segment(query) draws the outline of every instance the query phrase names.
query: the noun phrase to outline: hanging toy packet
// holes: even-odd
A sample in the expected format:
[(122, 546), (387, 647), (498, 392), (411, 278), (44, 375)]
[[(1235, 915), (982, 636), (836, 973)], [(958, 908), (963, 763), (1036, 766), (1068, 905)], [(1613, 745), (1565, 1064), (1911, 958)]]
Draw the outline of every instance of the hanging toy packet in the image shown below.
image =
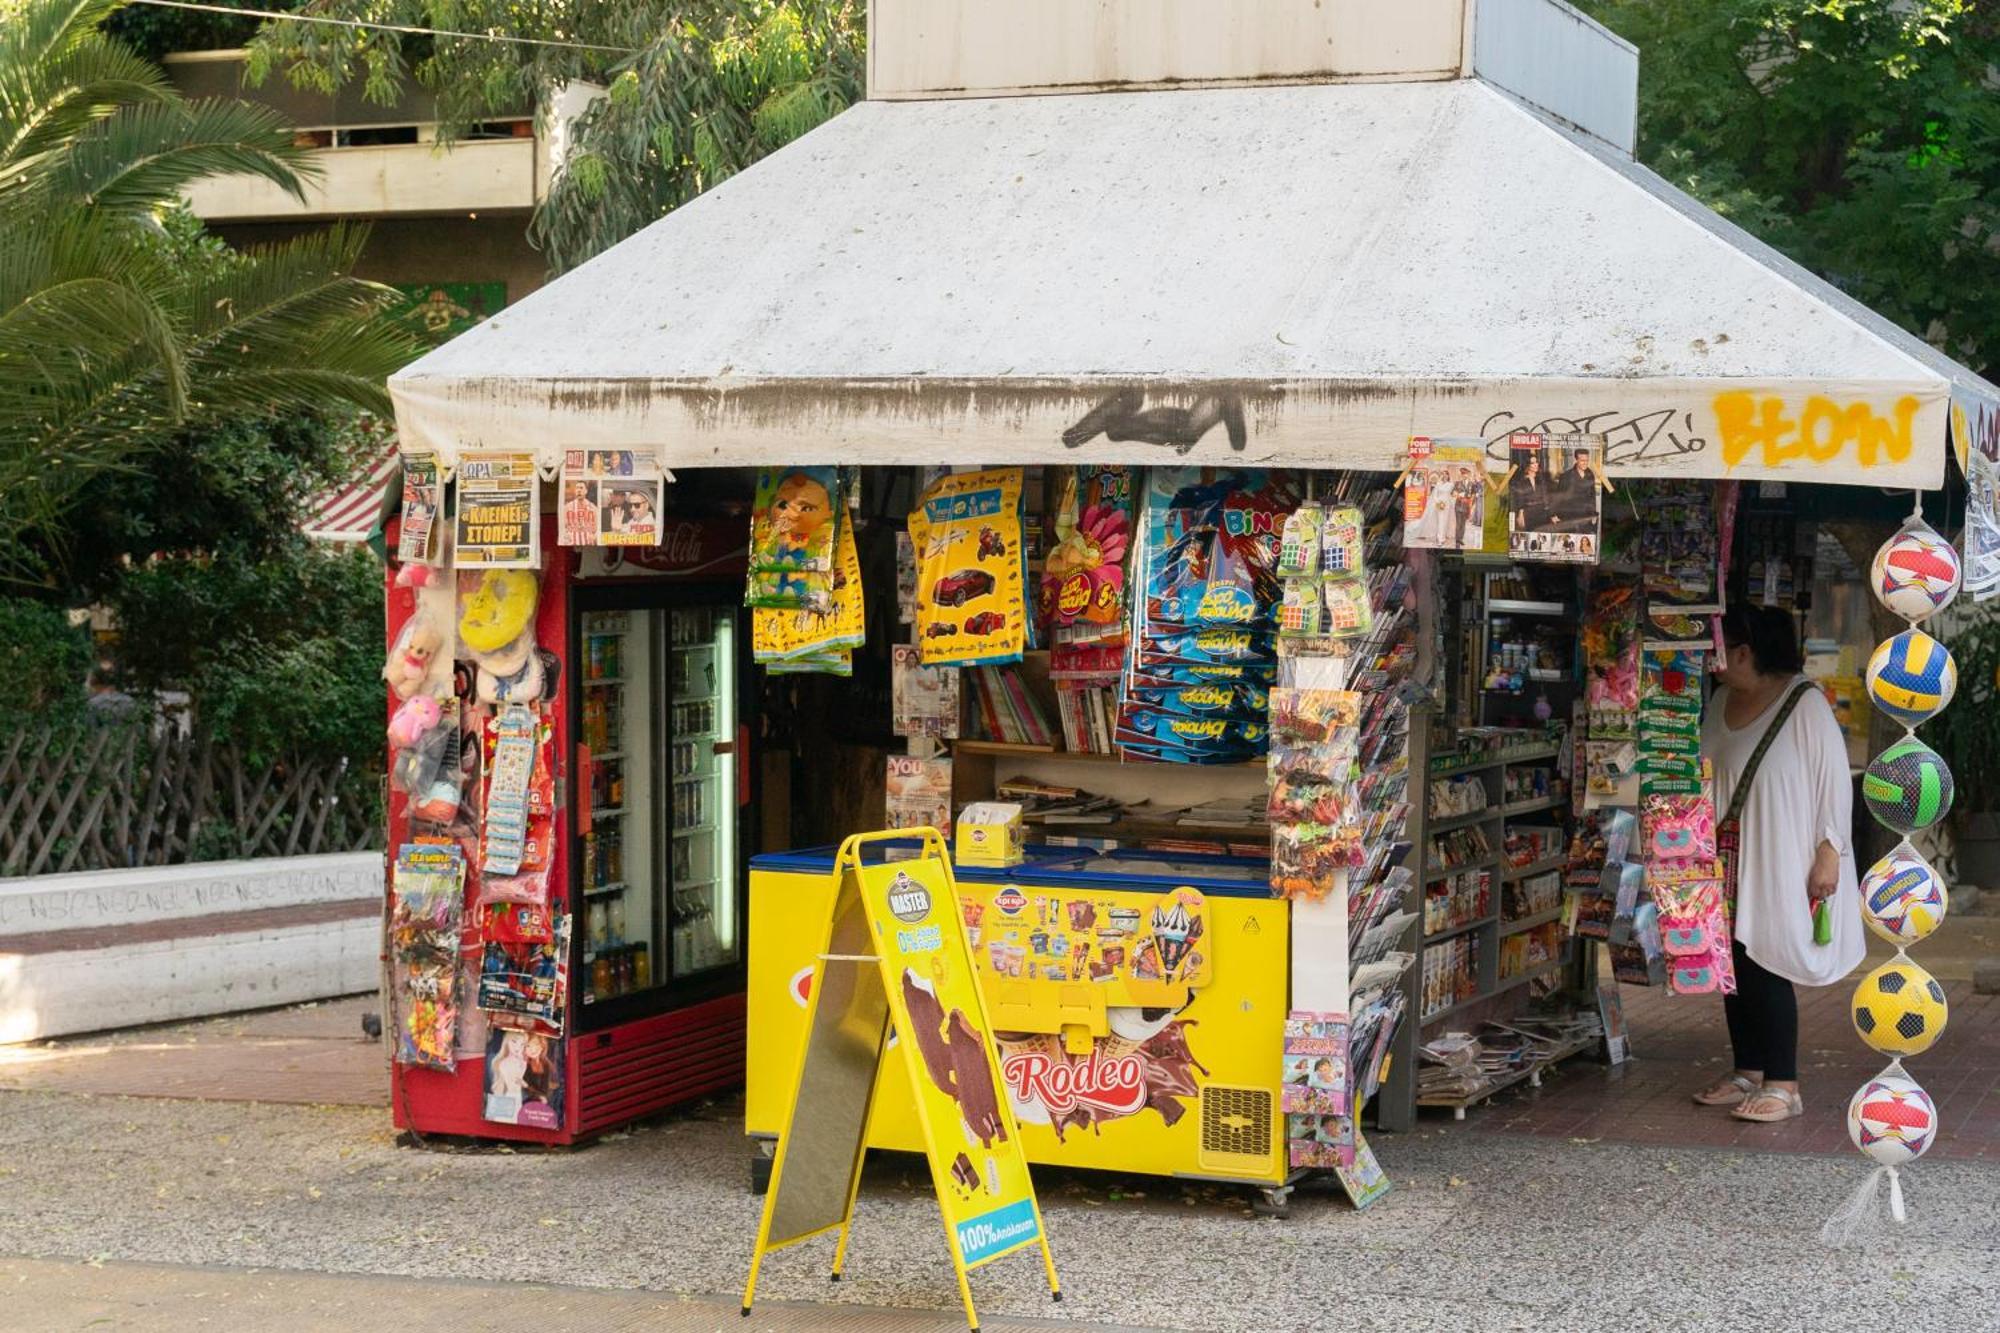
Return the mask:
[(458, 1014), (457, 988), (462, 921), (464, 863), (457, 848), (448, 844), (406, 844), (399, 849), (393, 875), (393, 900), (389, 929), (397, 1062), (448, 1071), (455, 1069)]
[(942, 475), (924, 490), (909, 518), (909, 532), (918, 557), (917, 641), (924, 666), (1001, 664), (1018, 661), (1030, 645), (1023, 531), (1023, 471), (1018, 467)]
[(753, 610), (753, 659), (764, 664), (786, 664), (803, 669), (847, 675), (851, 672), (850, 650), (865, 640), (865, 617), (860, 566), (852, 522), (841, 522), (835, 546), (836, 561), (830, 583), (831, 606), (825, 613), (808, 608), (790, 609), (758, 607)]
[(838, 468), (831, 466), (760, 469), (752, 518), (747, 606), (830, 611), (837, 531), (845, 522)]

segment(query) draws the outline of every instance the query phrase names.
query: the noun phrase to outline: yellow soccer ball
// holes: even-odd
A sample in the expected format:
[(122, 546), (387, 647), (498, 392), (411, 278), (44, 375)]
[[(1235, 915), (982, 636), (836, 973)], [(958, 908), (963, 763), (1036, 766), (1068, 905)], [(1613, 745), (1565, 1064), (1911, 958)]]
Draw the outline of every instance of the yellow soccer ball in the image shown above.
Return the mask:
[(1928, 1049), (1942, 1033), (1948, 1017), (1946, 995), (1940, 983), (1922, 968), (1908, 961), (1892, 960), (1869, 973), (1858, 986), (1853, 1001), (1853, 1021), (1863, 1040), (1876, 1051), (1896, 1057), (1916, 1055)]

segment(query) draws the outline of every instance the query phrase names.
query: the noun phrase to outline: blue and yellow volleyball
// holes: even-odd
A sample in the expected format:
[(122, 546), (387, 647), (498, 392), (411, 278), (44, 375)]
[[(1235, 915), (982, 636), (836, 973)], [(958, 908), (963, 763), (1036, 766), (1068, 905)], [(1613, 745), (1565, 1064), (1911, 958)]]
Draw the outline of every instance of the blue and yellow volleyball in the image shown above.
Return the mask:
[(1880, 643), (1871, 657), (1865, 675), (1870, 698), (1878, 709), (1902, 724), (1913, 727), (1929, 719), (1951, 702), (1957, 683), (1956, 665), (1948, 648), (1921, 630), (1910, 629)]
[(1863, 918), (1872, 932), (1894, 945), (1905, 945), (1919, 941), (1933, 932), (1947, 913), (1948, 901), (1945, 885), (1934, 868), (1905, 843), (1870, 867), (1860, 886)]
[(1886, 827), (1906, 835), (1934, 825), (1950, 810), (1954, 796), (1954, 781), (1944, 759), (1924, 743), (1908, 736), (1882, 752), (1866, 767), (1862, 784), (1863, 798), (1873, 816)]

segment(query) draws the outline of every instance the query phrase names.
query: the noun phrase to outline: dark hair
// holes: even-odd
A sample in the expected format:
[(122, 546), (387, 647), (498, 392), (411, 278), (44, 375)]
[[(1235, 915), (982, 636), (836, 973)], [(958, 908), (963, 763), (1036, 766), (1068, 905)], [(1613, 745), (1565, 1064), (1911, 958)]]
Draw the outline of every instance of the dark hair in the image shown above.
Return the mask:
[(1747, 646), (1751, 651), (1756, 671), (1765, 675), (1790, 675), (1803, 669), (1803, 655), (1797, 627), (1790, 613), (1779, 608), (1739, 605), (1729, 607), (1722, 620), (1723, 639), (1726, 646)]

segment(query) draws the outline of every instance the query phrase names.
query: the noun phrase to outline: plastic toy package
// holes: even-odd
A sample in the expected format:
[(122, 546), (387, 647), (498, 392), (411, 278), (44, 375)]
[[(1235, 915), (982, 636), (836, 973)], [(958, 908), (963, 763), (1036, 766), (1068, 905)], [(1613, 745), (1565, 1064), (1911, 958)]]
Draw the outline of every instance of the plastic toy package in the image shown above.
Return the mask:
[(569, 914), (554, 916), (548, 938), (541, 940), (515, 940), (488, 934), (483, 944), (477, 1006), (489, 1014), (506, 1016), (495, 1020), (499, 1025), (525, 1029), (552, 1036), (562, 1034), (566, 1002)]
[(865, 612), (861, 573), (852, 521), (842, 521), (835, 542), (835, 563), (828, 586), (829, 603), (826, 609), (756, 607), (752, 613), (753, 659), (778, 673), (813, 672), (843, 676), (852, 675), (852, 649), (865, 642)]
[(389, 931), (396, 1038), (396, 1058), (399, 1063), (449, 1071), (455, 1069), (459, 1010), (457, 984), (463, 917), (464, 862), (457, 848), (447, 844), (407, 844), (399, 848), (393, 874), (393, 898)]
[(839, 468), (832, 465), (759, 470), (749, 546), (749, 575), (744, 602), (753, 607), (829, 612), (838, 531), (847, 521)]
[(1023, 472), (1017, 467), (942, 475), (926, 488), (909, 517), (909, 531), (918, 562), (916, 638), (924, 666), (989, 665), (1016, 662), (1031, 644), (1023, 531)]

